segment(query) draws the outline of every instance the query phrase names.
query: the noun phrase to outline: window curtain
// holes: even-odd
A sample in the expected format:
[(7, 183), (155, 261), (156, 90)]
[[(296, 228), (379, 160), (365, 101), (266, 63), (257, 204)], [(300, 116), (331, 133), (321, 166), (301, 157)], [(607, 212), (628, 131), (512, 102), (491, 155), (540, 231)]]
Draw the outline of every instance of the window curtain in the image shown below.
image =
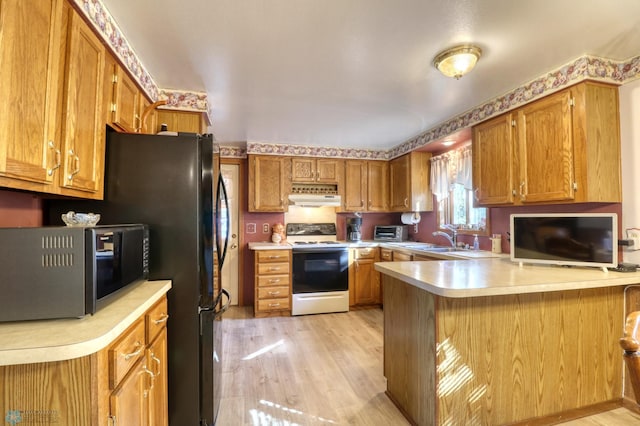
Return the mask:
[(430, 183), (431, 189), (437, 200), (439, 202), (448, 197), (453, 184), (457, 183), (463, 185), (465, 189), (472, 189), (472, 166), (471, 145), (469, 144), (459, 148), (455, 149), (443, 154), (431, 158), (431, 170)]

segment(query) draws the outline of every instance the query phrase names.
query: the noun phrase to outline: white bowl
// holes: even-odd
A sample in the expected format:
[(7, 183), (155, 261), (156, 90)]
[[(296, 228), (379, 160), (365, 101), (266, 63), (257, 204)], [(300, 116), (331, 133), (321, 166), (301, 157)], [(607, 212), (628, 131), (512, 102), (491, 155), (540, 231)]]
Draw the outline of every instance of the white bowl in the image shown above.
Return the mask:
[(62, 220), (67, 226), (74, 227), (93, 227), (99, 222), (100, 218), (100, 214), (88, 213), (77, 213), (70, 211), (66, 213), (61, 215)]

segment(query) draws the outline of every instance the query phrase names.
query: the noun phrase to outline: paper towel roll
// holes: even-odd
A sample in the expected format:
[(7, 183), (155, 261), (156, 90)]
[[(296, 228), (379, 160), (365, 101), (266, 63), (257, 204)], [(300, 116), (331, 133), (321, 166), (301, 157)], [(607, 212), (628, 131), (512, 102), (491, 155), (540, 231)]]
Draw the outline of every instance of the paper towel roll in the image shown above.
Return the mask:
[(419, 213), (403, 213), (401, 216), (401, 220), (403, 224), (415, 224), (420, 222), (420, 217)]

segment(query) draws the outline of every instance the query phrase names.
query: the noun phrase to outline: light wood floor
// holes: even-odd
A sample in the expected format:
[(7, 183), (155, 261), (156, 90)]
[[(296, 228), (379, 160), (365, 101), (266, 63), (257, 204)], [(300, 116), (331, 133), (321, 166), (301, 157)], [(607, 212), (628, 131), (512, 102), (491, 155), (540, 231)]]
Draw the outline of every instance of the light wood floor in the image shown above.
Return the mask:
[[(347, 313), (254, 319), (251, 308), (232, 308), (224, 317), (223, 324), (222, 401), (217, 425), (222, 426), (311, 426), (322, 425), (403, 426), (409, 424), (384, 393), (386, 385), (382, 372), (382, 311), (378, 309), (352, 311)], [(617, 426), (640, 425), (640, 416), (625, 409), (621, 408), (594, 416), (563, 423), (566, 426)]]

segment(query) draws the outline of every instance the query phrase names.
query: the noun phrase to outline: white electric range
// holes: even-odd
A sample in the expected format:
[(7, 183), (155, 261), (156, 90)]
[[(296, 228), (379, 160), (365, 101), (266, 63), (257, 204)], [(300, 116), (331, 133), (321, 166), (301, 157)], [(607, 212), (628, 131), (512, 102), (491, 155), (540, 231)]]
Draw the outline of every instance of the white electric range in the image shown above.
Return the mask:
[(292, 315), (316, 314), (320, 313), (345, 312), (349, 310), (348, 275), (348, 244), (337, 241), (336, 223), (288, 223), (286, 227), (287, 240), (292, 246), (293, 269), (292, 284)]

